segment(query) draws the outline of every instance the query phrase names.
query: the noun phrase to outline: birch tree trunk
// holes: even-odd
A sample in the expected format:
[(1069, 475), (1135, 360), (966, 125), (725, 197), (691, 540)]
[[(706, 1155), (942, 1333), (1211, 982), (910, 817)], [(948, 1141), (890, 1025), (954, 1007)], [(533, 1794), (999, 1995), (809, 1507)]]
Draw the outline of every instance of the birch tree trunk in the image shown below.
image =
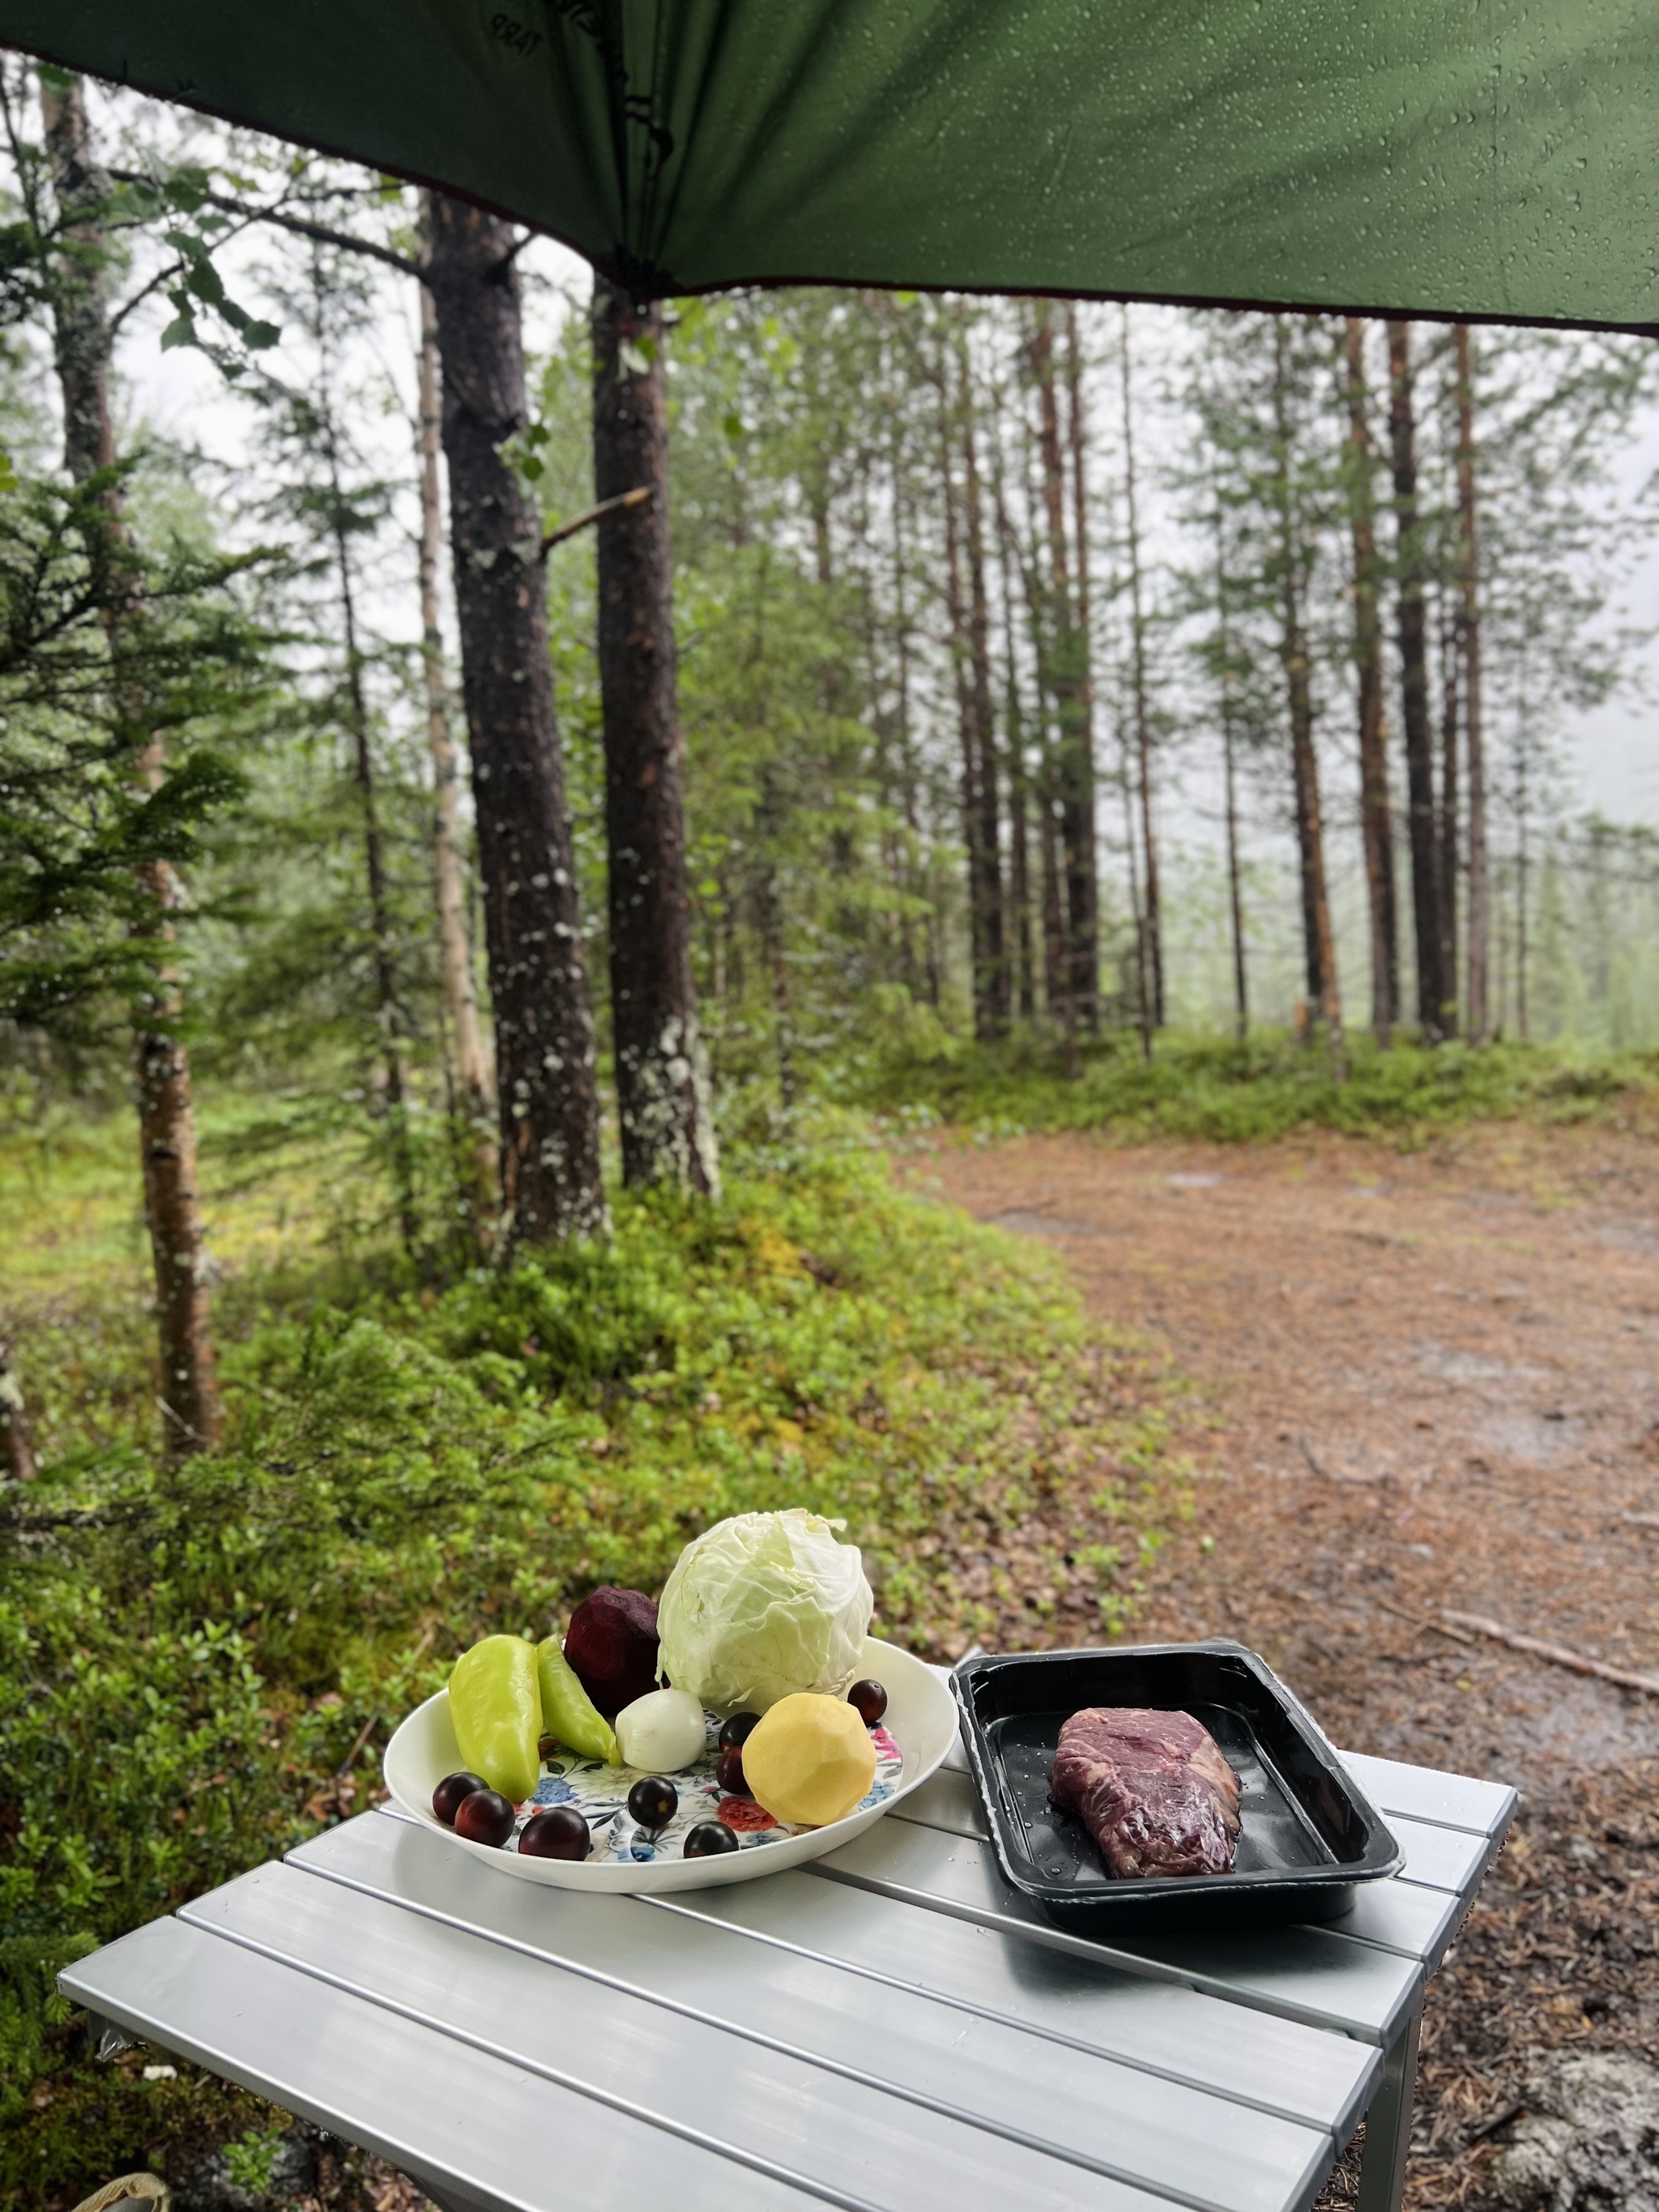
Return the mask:
[(1410, 324), (1391, 320), (1387, 325), (1390, 375), (1390, 439), (1396, 526), (1397, 624), (1401, 659), (1419, 1027), (1425, 1041), (1432, 1044), (1445, 1036), (1446, 985), (1440, 960), (1443, 945), (1435, 778), (1428, 709), (1423, 556), (1418, 503), (1416, 445)]
[[(434, 788), (432, 860), (443, 988), (461, 1110), (472, 1136), (470, 1207), (476, 1231), (484, 1236), (495, 1206), (495, 1153), (491, 1132), (492, 1080), (482, 1032), (466, 911), (458, 820), (457, 769), (440, 613), (438, 576), (443, 540), (441, 488), (441, 412), (436, 312), (431, 294), (423, 283), (419, 290), (419, 435), (421, 507), (418, 576), (428, 739)], [(419, 196), (422, 262), (430, 256), (430, 195)]]
[(1370, 435), (1364, 355), (1365, 323), (1360, 318), (1346, 318), (1345, 337), (1345, 380), (1348, 418), (1348, 498), (1352, 547), (1355, 665), (1357, 673), (1361, 830), (1368, 896), (1371, 963), (1371, 1027), (1377, 1046), (1389, 1049), (1399, 1010), (1398, 931), (1385, 724), (1375, 519), (1374, 449)]
[(1489, 1035), (1488, 981), (1490, 910), (1481, 678), (1481, 644), (1471, 333), (1466, 323), (1454, 325), (1457, 426), (1456, 475), (1464, 722), (1468, 775), (1468, 961), (1466, 1030), (1471, 1042), (1483, 1044)]
[(434, 303), (443, 382), (443, 441), (449, 473), (452, 545), (496, 1048), (504, 1220), (508, 1240), (532, 1243), (603, 1233), (608, 1225), (601, 1180), (594, 1036), (549, 654), (539, 520), (502, 449), (524, 426), (527, 412), (519, 294), (509, 227), (493, 214), (433, 193), (428, 281)]
[[(213, 1269), (200, 1211), (191, 1072), (187, 1049), (176, 1031), (182, 1011), (177, 974), (167, 954), (180, 890), (170, 865), (156, 860), (137, 872), (154, 903), (154, 918), (143, 930), (159, 947), (154, 985), (133, 1012), (135, 1075), (147, 1222), (157, 1293), (161, 1406), (167, 1455), (176, 1462), (217, 1443), (222, 1422), (209, 1306)], [(64, 417), (65, 467), (77, 484), (112, 466), (116, 459), (109, 407), (110, 336), (102, 270), (107, 243), (98, 214), (109, 190), (90, 146), (82, 82), (74, 77), (61, 88), (42, 81), (40, 97), (48, 162), (71, 252), (55, 257), (51, 280), (55, 361)], [(119, 491), (112, 484), (102, 495), (102, 525), (88, 550), (118, 688), (122, 629), (143, 618), (123, 576), (128, 541)], [(153, 738), (140, 755), (137, 776), (143, 789), (159, 789), (165, 771), (161, 744)]]
[(650, 499), (605, 517), (598, 526), (598, 629), (605, 741), (611, 999), (624, 1182), (639, 1187), (667, 1182), (711, 1196), (720, 1190), (718, 1152), (690, 961), (690, 905), (686, 869), (683, 755), (678, 722), (670, 532), (665, 326), (659, 302), (641, 309), (597, 276), (592, 299), (594, 482), (599, 503), (647, 487)]

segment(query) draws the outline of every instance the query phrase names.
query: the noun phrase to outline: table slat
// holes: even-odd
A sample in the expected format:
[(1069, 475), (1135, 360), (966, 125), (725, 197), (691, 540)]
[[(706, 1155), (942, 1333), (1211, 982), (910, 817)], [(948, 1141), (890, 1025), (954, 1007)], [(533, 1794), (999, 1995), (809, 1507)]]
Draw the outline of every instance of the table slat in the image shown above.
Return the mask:
[(1133, 1939), (1133, 1943), (1105, 1944), (1057, 1928), (1005, 1882), (988, 1844), (890, 1818), (808, 1869), (811, 1878), (836, 1880), (1012, 1933), (1135, 1972), (1179, 1981), (1240, 2003), (1386, 2045), (1422, 1995), (1423, 1975), (1416, 1960), (1316, 1927), (1298, 1924), (1258, 1931), (1209, 1931), (1187, 1938)]
[(1496, 1839), (1475, 1832), (1427, 1824), (1395, 1814), (1388, 1822), (1406, 1855), (1406, 1864), (1400, 1879), (1402, 1882), (1455, 1892), (1467, 1899), (1477, 1886), (1498, 1846)]
[(876, 1977), (922, 1988), (1054, 2041), (1109, 2053), (1169, 2078), (1197, 2081), (1248, 2106), (1328, 2128), (1342, 2142), (1360, 2118), (1377, 2081), (1382, 2057), (1373, 2045), (1261, 2012), (1243, 2033), (1237, 2008), (1180, 1983), (1120, 1972), (1093, 1947), (1082, 1955), (1027, 1939), (1024, 1929), (1000, 1930), (861, 1889), (791, 1871), (762, 1881), (656, 1900), (654, 1911), (712, 1919), (763, 1942), (800, 1948)]
[[(1144, 2189), (954, 2118), (890, 2087), (883, 2089), (768, 2047), (542, 1959), (282, 1865), (256, 1869), (185, 1910), (190, 1920), (460, 2040), (487, 2045), (530, 2069), (683, 2136), (740, 2148), (772, 2171), (894, 2212), (907, 2212), (922, 2194), (972, 2212), (1005, 2212), (1012, 2191), (1036, 2212), (1151, 2212)], [(1212, 2203), (1197, 2193), (1176, 2201)]]
[(1490, 1838), (1501, 1837), (1513, 1816), (1518, 1801), (1516, 1790), (1506, 1785), (1343, 1751), (1337, 1754), (1352, 1771), (1360, 1787), (1385, 1817), (1395, 1816), (1463, 1830)]
[(937, 1996), (890, 1987), (879, 1996), (836, 1964), (749, 1941), (718, 1922), (657, 1913), (629, 1899), (591, 1899), (501, 1877), (429, 1832), (372, 1820), (349, 1822), (290, 1855), (289, 1865), (629, 1990), (729, 2032), (856, 2076), (1123, 2179), (1210, 2206), (1280, 2205), (1335, 2153), (1329, 2125), (1291, 2124), (1218, 2098), (1206, 2087), (1153, 2077), (1109, 2057), (1044, 2043), (1016, 2025), (969, 2013)]
[(722, 2151), (667, 2140), (658, 2129), (346, 1993), (320, 1990), (316, 1981), (174, 1918), (153, 1922), (66, 1970), (59, 1982), (68, 1996), (139, 2036), (382, 2156), (453, 2202), (538, 2212), (567, 2200), (577, 2176), (582, 2203), (629, 2206), (660, 2201), (665, 2159), (672, 2159), (675, 2212), (732, 2212), (735, 2184), (745, 2212), (810, 2212), (823, 2191), (804, 2192), (751, 2168), (740, 2175)]

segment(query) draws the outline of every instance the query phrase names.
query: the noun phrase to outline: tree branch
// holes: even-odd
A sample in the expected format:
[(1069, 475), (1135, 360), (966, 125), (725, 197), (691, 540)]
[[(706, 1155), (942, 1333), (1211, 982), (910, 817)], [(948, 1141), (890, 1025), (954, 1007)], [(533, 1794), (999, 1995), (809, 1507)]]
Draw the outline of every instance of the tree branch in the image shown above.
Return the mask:
[(555, 547), (613, 513), (642, 505), (650, 501), (653, 489), (647, 485), (637, 487), (603, 501), (550, 532), (541, 541), (540, 554), (544, 557)]
[[(252, 206), (234, 196), (208, 191), (204, 196), (208, 204), (222, 211), (243, 217), (246, 221), (268, 222), (300, 236), (374, 258), (404, 275), (423, 281), (423, 272), (419, 263), (388, 246), (290, 212), (280, 205)], [(107, 173), (117, 182), (154, 186), (155, 180), (143, 173), (111, 169)]]

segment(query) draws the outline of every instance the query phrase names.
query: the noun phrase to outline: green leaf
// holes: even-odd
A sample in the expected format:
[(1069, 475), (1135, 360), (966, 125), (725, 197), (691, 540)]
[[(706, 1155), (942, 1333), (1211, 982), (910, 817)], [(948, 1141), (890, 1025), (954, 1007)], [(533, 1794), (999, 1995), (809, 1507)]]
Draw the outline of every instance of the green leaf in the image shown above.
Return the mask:
[(210, 261), (204, 257), (193, 262), (184, 280), (188, 289), (208, 304), (224, 308), (227, 304), (222, 282)]
[(175, 319), (166, 327), (161, 334), (160, 343), (162, 350), (169, 350), (182, 347), (196, 345), (198, 342), (194, 319), (187, 311), (181, 311)]

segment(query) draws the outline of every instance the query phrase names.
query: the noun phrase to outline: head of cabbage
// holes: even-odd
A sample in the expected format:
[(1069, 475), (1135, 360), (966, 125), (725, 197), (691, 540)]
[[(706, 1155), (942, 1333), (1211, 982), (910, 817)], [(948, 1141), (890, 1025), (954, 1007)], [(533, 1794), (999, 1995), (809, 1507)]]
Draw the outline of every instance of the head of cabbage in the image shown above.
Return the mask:
[(670, 1681), (717, 1712), (763, 1711), (786, 1695), (803, 1690), (841, 1697), (856, 1677), (874, 1606), (858, 1547), (838, 1542), (832, 1522), (799, 1507), (779, 1512), (744, 1513), (720, 1522), (686, 1546), (670, 1576), (659, 1607), (659, 1667)]

